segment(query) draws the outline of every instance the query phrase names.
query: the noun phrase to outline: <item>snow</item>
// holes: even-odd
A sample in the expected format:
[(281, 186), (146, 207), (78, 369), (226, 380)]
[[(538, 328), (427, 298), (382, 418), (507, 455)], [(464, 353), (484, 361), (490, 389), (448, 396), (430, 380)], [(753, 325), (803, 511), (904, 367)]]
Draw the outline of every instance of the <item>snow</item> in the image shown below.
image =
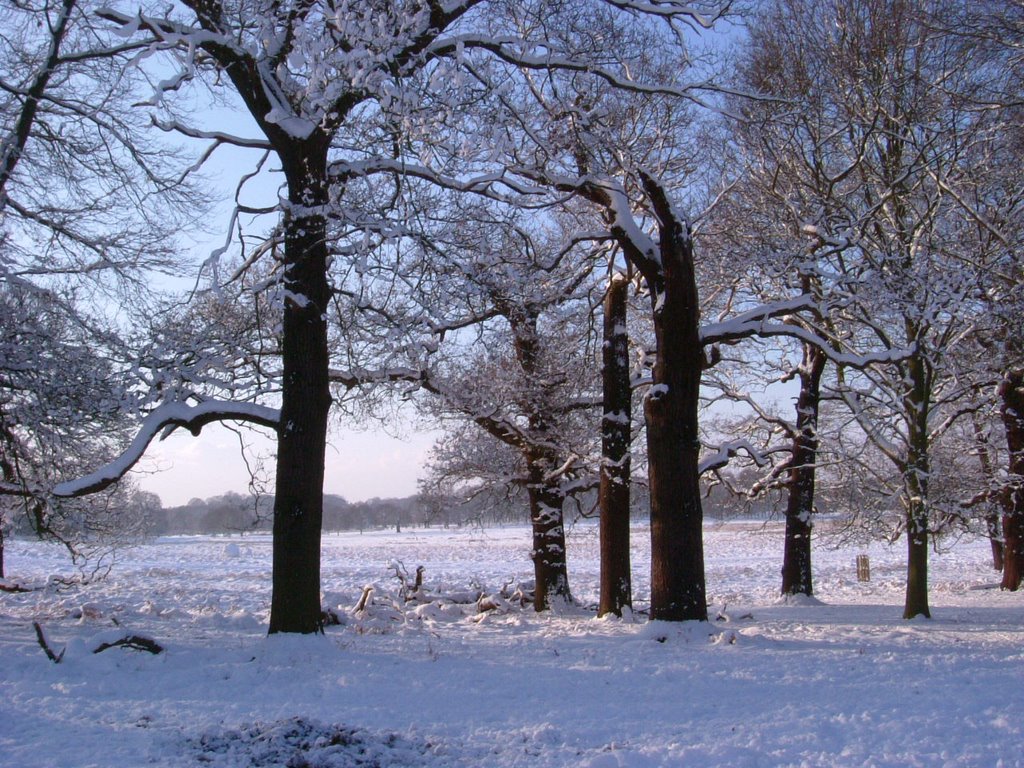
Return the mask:
[[(331, 534), (323, 542), (323, 600), (342, 620), (321, 636), (265, 636), (270, 594), (269, 537), (167, 537), (125, 552), (106, 581), (60, 589), (50, 576), (71, 572), (58, 548), (35, 542), (9, 541), (6, 559), (11, 578), (38, 591), (0, 594), (0, 753), (4, 766), (111, 766), (559, 766), (652, 768), (664, 766), (1021, 766), (1024, 727), (1019, 710), (1024, 682), (1024, 615), (1021, 595), (998, 591), (987, 542), (964, 540), (931, 558), (932, 620), (901, 620), (904, 546), (828, 547), (815, 540), (816, 598), (781, 601), (777, 596), (782, 540), (781, 525), (733, 522), (705, 526), (710, 624), (646, 622), (648, 532), (634, 528), (634, 584), (638, 613), (631, 619), (599, 619), (585, 606), (542, 616), (498, 597), (495, 610), (480, 615), (473, 604), (412, 601), (400, 607), (395, 572), (425, 566), (425, 595), (497, 593), (503, 585), (531, 579), (528, 527)], [(592, 523), (568, 530), (569, 578), (582, 606), (597, 600), (598, 539)], [(92, 653), (99, 640), (129, 633), (151, 637), (167, 649), (160, 655), (118, 648)], [(55, 652), (68, 648), (60, 665), (51, 663), (37, 644), (31, 622), (38, 620)], [(856, 582), (855, 557), (870, 555), (872, 582)], [(374, 585), (372, 601), (358, 616), (352, 610), (367, 585)]]
[(619, 230), (643, 256), (655, 264), (660, 265), (660, 252), (655, 243), (641, 228), (634, 218), (630, 209), (628, 197), (619, 186), (610, 182), (601, 181), (596, 183), (607, 193), (609, 201), (608, 210), (611, 231)]
[(624, 411), (618, 410), (616, 411), (606, 411), (603, 415), (603, 421), (609, 423), (628, 425), (631, 424), (631, 415)]

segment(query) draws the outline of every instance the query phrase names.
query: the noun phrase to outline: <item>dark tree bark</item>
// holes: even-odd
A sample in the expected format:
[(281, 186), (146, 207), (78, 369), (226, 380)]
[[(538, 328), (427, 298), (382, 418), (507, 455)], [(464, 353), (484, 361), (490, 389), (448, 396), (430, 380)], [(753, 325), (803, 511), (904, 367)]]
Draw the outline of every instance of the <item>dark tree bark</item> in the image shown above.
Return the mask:
[(545, 458), (539, 458), (532, 461), (528, 459), (528, 471), (531, 481), (528, 487), (528, 493), (533, 540), (532, 559), (534, 565), (535, 581), (534, 605), (536, 612), (548, 610), (555, 599), (564, 604), (571, 603), (572, 599), (569, 584), (566, 555), (566, 544), (563, 519), (563, 495), (557, 487), (544, 480), (543, 475), (549, 463)]
[(1009, 453), (1009, 485), (1003, 495), (1003, 550), (1004, 554), (1002, 588), (1013, 591), (1020, 589), (1024, 576), (1024, 368), (1015, 368), (1006, 372), (999, 388), (1002, 416)]
[[(554, 435), (555, 417), (546, 410), (543, 398), (530, 398), (520, 404), (526, 413), (530, 434), (539, 437), (538, 441), (520, 447), (526, 463), (528, 482), (527, 487), (533, 536), (532, 557), (535, 575), (535, 611), (548, 610), (554, 597), (567, 604), (572, 601), (568, 577), (563, 516), (564, 495), (555, 472), (558, 468), (558, 456), (549, 437)], [(506, 303), (501, 310), (511, 327), (516, 357), (521, 370), (528, 381), (536, 382), (541, 373), (541, 350), (537, 310)]]
[(699, 389), (704, 360), (699, 328), (699, 304), (693, 258), (692, 242), (686, 222), (678, 219), (662, 187), (647, 175), (642, 177), (659, 225), (660, 275), (645, 276), (652, 285), (652, 312), (656, 343), (651, 389), (644, 402), (647, 436), (651, 514), (652, 559), (651, 568), (651, 619), (672, 621), (707, 620), (699, 467), (700, 443), (698, 429)]
[(320, 581), (320, 550), (323, 507), (323, 486), (328, 417), (331, 404), (326, 316), (330, 294), (327, 279), (326, 223), (322, 212), (328, 201), (326, 174), (328, 142), (323, 137), (305, 143), (292, 142), (288, 152), (279, 151), (288, 182), (289, 204), (285, 217), (284, 280), (286, 292), (282, 337), (283, 368), (273, 528), (273, 590), (269, 632), (311, 633), (321, 630)]
[(610, 280), (604, 303), (603, 348), (603, 387), (602, 456), (599, 491), (601, 557), (599, 615), (613, 614), (621, 617), (624, 608), (632, 606), (630, 552), (631, 386), (628, 356), (627, 305), (629, 281), (617, 272)]
[(908, 548), (908, 559), (905, 603), (903, 618), (910, 619), (919, 616), (930, 618), (930, 612), (928, 598), (928, 547), (927, 510), (920, 498), (910, 498), (908, 502), (908, 508), (906, 513), (908, 526), (907, 536)]
[(820, 397), (820, 384), (827, 358), (821, 348), (805, 343), (803, 347), (803, 360), (798, 372), (800, 387), (797, 403), (796, 431), (793, 437), (791, 465), (787, 482), (788, 493), (781, 591), (783, 595), (813, 595), (813, 583), (811, 563), (811, 539), (815, 489), (818, 440), (817, 431)]
[(626, 257), (644, 278), (651, 294), (655, 347), (652, 384), (643, 404), (647, 434), (651, 538), (651, 619), (668, 621), (707, 620), (699, 472), (700, 443), (698, 429), (699, 388), (705, 359), (699, 325), (699, 306), (691, 238), (687, 222), (679, 217), (660, 182), (641, 171), (644, 194), (657, 221), (659, 239), (647, 249), (623, 223), (623, 201), (599, 185), (584, 184), (576, 190), (604, 209), (611, 231)]
[(678, 264), (666, 268), (663, 306), (654, 310), (656, 354), (652, 389), (645, 398), (644, 409), (646, 423), (651, 504), (652, 568), (651, 577), (651, 619), (675, 621), (707, 619), (702, 532), (702, 514), (698, 470), (700, 447), (697, 425), (698, 392), (702, 365), (701, 348), (692, 317), (696, 314), (695, 296), (688, 284), (692, 279), (692, 263), (688, 246)]
[[(928, 428), (929, 404), (928, 367), (921, 356), (915, 355), (908, 359), (906, 366), (906, 379), (910, 385), (904, 399), (904, 411), (907, 416), (908, 438), (908, 450), (903, 473), (903, 501), (905, 509), (908, 552), (906, 593), (903, 618), (910, 619), (919, 616), (930, 617), (928, 597), (928, 545), (929, 529), (928, 482), (930, 469)], [(917, 338), (916, 332), (909, 332), (907, 338)]]

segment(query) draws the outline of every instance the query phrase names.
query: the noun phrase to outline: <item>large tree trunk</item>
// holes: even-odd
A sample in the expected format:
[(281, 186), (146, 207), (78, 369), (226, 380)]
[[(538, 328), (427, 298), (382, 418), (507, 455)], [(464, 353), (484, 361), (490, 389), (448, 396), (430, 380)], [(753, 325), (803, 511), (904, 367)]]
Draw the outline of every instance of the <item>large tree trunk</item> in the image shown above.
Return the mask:
[(604, 303), (603, 354), (603, 389), (602, 456), (599, 491), (601, 557), (599, 615), (611, 614), (621, 616), (624, 608), (632, 606), (630, 550), (631, 388), (628, 355), (627, 314), (628, 280), (617, 272), (610, 281)]
[(804, 343), (802, 364), (799, 369), (800, 389), (797, 402), (796, 433), (793, 440), (791, 467), (789, 472), (784, 551), (781, 591), (783, 595), (813, 595), (813, 584), (811, 562), (811, 538), (815, 488), (818, 439), (817, 435), (820, 395), (820, 383), (827, 359), (821, 349)]
[(1024, 580), (1024, 367), (1007, 371), (999, 388), (1002, 415), (1009, 454), (1009, 485), (1004, 494), (1003, 522), (1003, 551), (1004, 555), (1002, 588), (1013, 591), (1019, 590)]
[(930, 612), (928, 598), (928, 555), (927, 508), (919, 496), (904, 500), (907, 504), (907, 525), (908, 559), (905, 604), (903, 618), (910, 619), (920, 615), (930, 619)]
[[(904, 400), (908, 431), (908, 452), (903, 474), (903, 503), (905, 507), (908, 553), (904, 619), (910, 619), (919, 616), (930, 617), (928, 598), (928, 547), (929, 525), (928, 486), (930, 465), (929, 460), (928, 427), (929, 403), (926, 365), (920, 356), (909, 358), (906, 366), (909, 388)], [(911, 332), (907, 338), (917, 338)]]
[[(534, 607), (537, 612), (548, 610), (556, 599), (561, 604), (568, 604), (572, 602), (567, 570), (566, 549), (562, 506), (564, 499), (557, 487), (551, 487), (538, 478), (537, 483), (531, 483), (528, 489), (531, 522), (533, 534), (533, 549), (531, 554), (534, 565), (535, 581)], [(539, 473), (548, 462), (542, 462), (531, 469), (532, 476), (535, 468)]]
[[(556, 421), (546, 409), (542, 397), (524, 404), (531, 433), (538, 442), (520, 447), (526, 464), (528, 479), (528, 492), (533, 539), (532, 557), (535, 574), (535, 608), (538, 612), (549, 609), (555, 597), (566, 604), (572, 601), (569, 586), (563, 518), (564, 495), (559, 488), (558, 479), (552, 476), (559, 466), (557, 453), (547, 443)], [(511, 327), (516, 357), (522, 371), (529, 380), (536, 380), (541, 373), (541, 348), (536, 309), (511, 305), (506, 308), (505, 315)]]
[(640, 180), (658, 222), (659, 242), (647, 242), (623, 222), (629, 218), (621, 196), (597, 185), (585, 185), (581, 191), (595, 202), (603, 206), (613, 235), (632, 265), (642, 274), (651, 294), (655, 346), (652, 385), (643, 402), (647, 435), (651, 528), (651, 619), (672, 621), (707, 620), (699, 473), (698, 404), (704, 353), (700, 337), (698, 296), (694, 268), (692, 242), (687, 222), (676, 211), (660, 181), (641, 171)]
[(691, 240), (684, 221), (677, 219), (662, 189), (645, 178), (645, 184), (659, 217), (662, 286), (652, 292), (656, 352), (652, 376), (653, 384), (644, 401), (647, 436), (651, 514), (651, 619), (672, 621), (707, 620), (699, 472), (700, 443), (698, 429), (699, 389), (704, 359), (699, 330), (699, 307)]
[(326, 318), (328, 300), (326, 226), (322, 211), (328, 200), (325, 176), (327, 141), (307, 142), (293, 145), (291, 153), (280, 153), (289, 188), (289, 206), (285, 214), (284, 283), (285, 291), (282, 345), (283, 368), (281, 413), (278, 439), (273, 548), (273, 591), (269, 632), (313, 633), (321, 630), (320, 579), (320, 553), (323, 499), (324, 466), (328, 418), (331, 399), (328, 376), (328, 344)]

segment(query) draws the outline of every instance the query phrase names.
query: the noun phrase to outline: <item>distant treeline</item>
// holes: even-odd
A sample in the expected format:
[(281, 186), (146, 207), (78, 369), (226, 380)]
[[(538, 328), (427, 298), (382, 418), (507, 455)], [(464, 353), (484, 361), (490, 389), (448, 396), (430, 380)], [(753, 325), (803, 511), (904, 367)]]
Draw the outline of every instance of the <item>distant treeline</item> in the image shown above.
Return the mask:
[[(354, 531), (427, 527), (459, 527), (469, 525), (491, 525), (529, 522), (525, 498), (482, 493), (470, 498), (421, 494), (403, 498), (375, 498), (351, 503), (339, 495), (324, 495), (324, 531)], [(151, 535), (269, 532), (272, 528), (273, 496), (256, 496), (228, 492), (208, 499), (193, 498), (183, 506), (162, 507), (157, 498), (148, 493), (147, 528)], [(766, 517), (772, 513), (773, 505), (764, 498), (755, 501), (741, 500), (720, 486), (710, 490), (704, 501), (705, 515), (714, 518), (747, 516)], [(596, 516), (596, 494), (585, 494), (580, 498), (567, 501), (566, 515), (569, 520), (579, 517)], [(634, 514), (639, 521), (646, 517), (647, 499), (644, 487), (638, 485), (634, 490)]]
[[(404, 498), (375, 498), (351, 503), (339, 495), (324, 495), (323, 530), (328, 531), (354, 531), (424, 527), (443, 527), (525, 521), (526, 507), (513, 500), (466, 501), (455, 498), (442, 499), (417, 495)], [(205, 499), (194, 498), (182, 506), (149, 509), (149, 532), (153, 535), (227, 533), (271, 531), (273, 516), (273, 496), (267, 495), (257, 497), (229, 491), (225, 494)]]
[[(255, 496), (232, 492), (206, 499), (194, 498), (183, 506), (165, 507), (152, 513), (151, 534), (158, 535), (271, 531), (273, 518), (273, 496)], [(375, 499), (351, 503), (338, 495), (324, 495), (324, 530), (366, 530), (429, 525), (428, 511), (418, 496), (396, 499)]]

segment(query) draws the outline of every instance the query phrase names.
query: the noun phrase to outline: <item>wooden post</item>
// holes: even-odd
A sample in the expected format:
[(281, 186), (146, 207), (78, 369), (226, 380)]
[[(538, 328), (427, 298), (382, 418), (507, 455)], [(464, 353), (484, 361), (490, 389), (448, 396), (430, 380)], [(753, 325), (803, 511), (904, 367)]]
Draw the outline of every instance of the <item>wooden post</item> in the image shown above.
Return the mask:
[(869, 556), (861, 554), (857, 556), (856, 561), (858, 582), (870, 582), (870, 571)]

